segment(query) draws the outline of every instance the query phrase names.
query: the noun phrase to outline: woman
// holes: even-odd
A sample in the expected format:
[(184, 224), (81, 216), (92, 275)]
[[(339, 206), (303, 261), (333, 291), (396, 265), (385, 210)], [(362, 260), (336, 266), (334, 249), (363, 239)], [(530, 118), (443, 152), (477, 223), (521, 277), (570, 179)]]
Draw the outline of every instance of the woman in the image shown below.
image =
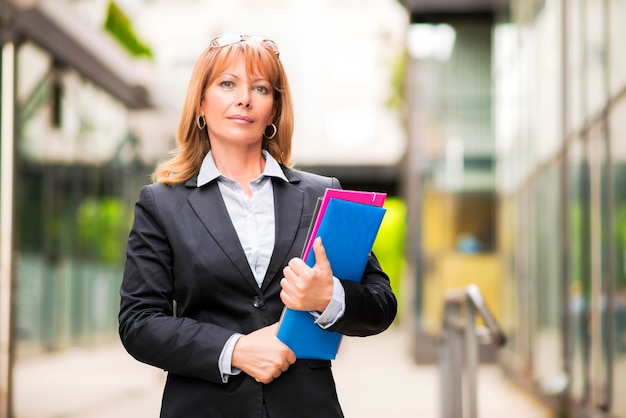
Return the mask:
[(334, 277), (319, 238), (313, 247), (317, 262), (311, 269), (299, 258), (317, 200), (327, 188), (340, 188), (339, 181), (289, 168), (293, 122), (289, 85), (274, 42), (257, 36), (224, 35), (213, 39), (194, 66), (177, 133), (178, 149), (172, 158), (158, 166), (153, 176), (154, 183), (143, 188), (137, 202), (121, 290), (120, 337), (127, 350), (135, 359), (168, 371), (161, 409), (161, 417), (324, 417), (342, 417), (329, 361), (295, 359), (294, 353), (274, 335), (283, 307), (312, 312), (319, 326), (348, 335), (365, 336), (383, 332), (395, 318), (397, 306), (388, 278), (373, 255), (370, 259), (360, 284)]

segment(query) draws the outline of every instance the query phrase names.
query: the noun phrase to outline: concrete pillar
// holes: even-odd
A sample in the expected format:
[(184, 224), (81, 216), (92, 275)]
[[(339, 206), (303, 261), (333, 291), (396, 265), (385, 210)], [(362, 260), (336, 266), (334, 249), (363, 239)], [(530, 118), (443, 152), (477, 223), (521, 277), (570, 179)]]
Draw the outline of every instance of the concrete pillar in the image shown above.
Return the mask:
[[(12, 418), (12, 378), (14, 351), (14, 343), (13, 338), (15, 325), (14, 310), (15, 276), (14, 272), (15, 224), (14, 216), (15, 212), (15, 130), (16, 44), (15, 39), (4, 24), (0, 28), (0, 44), (1, 48), (0, 69), (1, 90), (0, 121), (0, 136), (1, 140), (0, 157), (0, 418)], [(8, 19), (2, 19), (2, 23), (7, 23)], [(7, 16), (1, 14), (0, 19)]]

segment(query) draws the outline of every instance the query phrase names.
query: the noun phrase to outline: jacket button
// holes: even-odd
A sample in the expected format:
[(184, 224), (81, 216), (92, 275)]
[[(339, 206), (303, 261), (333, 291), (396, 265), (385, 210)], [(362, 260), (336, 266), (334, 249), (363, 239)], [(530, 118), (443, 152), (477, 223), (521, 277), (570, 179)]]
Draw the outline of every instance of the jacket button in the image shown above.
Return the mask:
[(262, 297), (258, 296), (255, 296), (253, 299), (253, 306), (256, 308), (262, 308), (265, 304), (265, 303)]

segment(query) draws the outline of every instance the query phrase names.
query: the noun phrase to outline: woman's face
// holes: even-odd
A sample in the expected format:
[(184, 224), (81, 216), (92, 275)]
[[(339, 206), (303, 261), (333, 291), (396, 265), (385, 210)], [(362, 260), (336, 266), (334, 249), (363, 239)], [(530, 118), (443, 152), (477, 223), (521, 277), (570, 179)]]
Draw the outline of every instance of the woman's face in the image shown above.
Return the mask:
[(266, 127), (273, 122), (274, 114), (274, 103), (272, 87), (269, 81), (261, 76), (252, 76), (247, 73), (245, 59), (241, 57), (235, 59), (222, 73), (218, 75), (207, 88), (201, 105), (200, 114), (205, 116), (212, 148), (219, 144), (246, 146), (260, 144)]

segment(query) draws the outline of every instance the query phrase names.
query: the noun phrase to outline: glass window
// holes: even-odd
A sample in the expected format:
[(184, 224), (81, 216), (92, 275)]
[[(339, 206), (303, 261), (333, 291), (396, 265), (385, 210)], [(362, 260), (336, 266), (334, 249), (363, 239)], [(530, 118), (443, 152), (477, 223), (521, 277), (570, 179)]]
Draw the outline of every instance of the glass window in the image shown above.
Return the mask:
[(624, 22), (626, 18), (626, 0), (609, 0), (609, 17), (610, 37), (609, 44), (611, 48), (609, 52), (610, 64), (609, 73), (610, 71), (610, 94), (615, 95), (626, 86), (626, 54), (624, 54), (624, 47), (623, 42), (626, 37), (626, 26)]
[(585, 10), (586, 25), (585, 27), (586, 45), (585, 49), (586, 87), (587, 104), (586, 108), (587, 116), (590, 117), (598, 113), (605, 105), (607, 98), (606, 70), (607, 60), (607, 45), (605, 37), (606, 24), (604, 0), (587, 0)]
[(605, 28), (606, 26), (604, 10), (604, 0), (586, 0), (585, 17), (586, 47), (585, 45), (586, 75), (587, 117), (597, 113), (604, 107), (607, 98), (606, 83), (606, 61), (607, 45), (605, 37)]
[(511, 195), (504, 195), (500, 201), (498, 218), (499, 222), (497, 230), (498, 232), (498, 246), (499, 253), (503, 260), (502, 288), (501, 319), (501, 325), (503, 330), (507, 336), (507, 343), (502, 350), (505, 356), (511, 354), (511, 359), (516, 358), (515, 353), (515, 348), (517, 344), (518, 317), (517, 315), (518, 295), (515, 269), (516, 261), (515, 255), (516, 237), (516, 221), (515, 217), (517, 200), (515, 196)]
[[(19, 289), (17, 318), (18, 352), (62, 349), (68, 345), (90, 343), (99, 338), (109, 338), (117, 333), (118, 292), (125, 246), (139, 185), (147, 181), (149, 172), (138, 157), (139, 143), (128, 127), (128, 110), (103, 90), (85, 80), (75, 70), (55, 66), (47, 53), (29, 42), (20, 46), (17, 63), (19, 104), (17, 109), (19, 157), (17, 209), (19, 225), (17, 280)], [(136, 189), (129, 193), (130, 185)]]
[(582, 55), (584, 43), (582, 26), (583, 12), (583, 5), (582, 0), (571, 0), (567, 2), (566, 12), (567, 26), (567, 35), (565, 40), (567, 49), (566, 78), (566, 89), (564, 93), (566, 97), (567, 132), (571, 132), (577, 130), (584, 122), (583, 81), (583, 55)]
[(517, 225), (516, 248), (515, 254), (516, 258), (515, 272), (516, 276), (516, 297), (518, 301), (517, 310), (518, 317), (517, 342), (516, 350), (521, 361), (526, 365), (530, 364), (532, 351), (531, 342), (531, 326), (533, 326), (529, 319), (533, 316), (531, 301), (531, 279), (533, 274), (534, 256), (532, 249), (534, 245), (535, 231), (533, 227), (534, 215), (532, 211), (533, 199), (531, 188), (527, 188), (519, 193), (516, 221)]
[(559, 179), (559, 164), (552, 164), (540, 178), (535, 191), (536, 198), (534, 203), (535, 221), (534, 257), (535, 261), (533, 279), (533, 293), (536, 299), (534, 303), (535, 328), (533, 338), (533, 368), (535, 376), (540, 380), (551, 379), (562, 375), (562, 355), (560, 314), (561, 310), (560, 262), (561, 258), (560, 221), (560, 208), (559, 193), (554, 192), (560, 188)]
[(529, 107), (534, 110), (533, 116), (536, 117), (535, 132), (532, 137), (536, 157), (540, 163), (554, 156), (562, 144), (563, 139), (561, 134), (562, 128), (562, 71), (562, 54), (554, 52), (561, 50), (561, 27), (562, 23), (561, 18), (562, 14), (560, 1), (546, 1), (536, 21), (536, 36), (534, 40), (538, 58), (535, 66), (537, 73), (535, 81), (537, 94), (533, 96)]
[(624, 186), (626, 182), (626, 100), (622, 100), (620, 104), (613, 109), (610, 116), (610, 147), (612, 156), (613, 196), (612, 218), (613, 242), (613, 293), (614, 297), (613, 324), (614, 359), (613, 368), (613, 393), (612, 397), (613, 405), (612, 412), (617, 416), (626, 416), (626, 360), (626, 190)]
[(496, 188), (502, 193), (510, 193), (517, 189), (520, 179), (520, 164), (522, 164), (518, 148), (523, 142), (518, 140), (525, 125), (520, 117), (521, 91), (519, 57), (517, 53), (517, 46), (520, 41), (519, 30), (514, 24), (500, 24), (494, 30), (494, 71), (493, 78), (494, 104), (493, 108), (494, 116), (494, 137), (497, 156), (497, 165)]
[(586, 394), (586, 384), (588, 380), (589, 346), (589, 325), (588, 321), (590, 282), (589, 247), (590, 243), (589, 218), (589, 171), (584, 152), (585, 148), (583, 141), (579, 139), (573, 143), (568, 156), (569, 172), (569, 187), (570, 193), (567, 210), (569, 232), (570, 257), (568, 289), (568, 315), (571, 376), (571, 393), (573, 398), (579, 401), (583, 401)]
[(608, 218), (608, 188), (607, 139), (606, 124), (603, 119), (593, 124), (588, 131), (588, 156), (590, 172), (590, 230), (591, 234), (590, 259), (591, 282), (590, 287), (590, 317), (591, 353), (592, 363), (589, 390), (594, 396), (593, 403), (596, 408), (604, 409), (608, 403), (609, 366), (607, 322), (608, 316), (608, 300), (610, 296), (608, 292), (609, 271)]

